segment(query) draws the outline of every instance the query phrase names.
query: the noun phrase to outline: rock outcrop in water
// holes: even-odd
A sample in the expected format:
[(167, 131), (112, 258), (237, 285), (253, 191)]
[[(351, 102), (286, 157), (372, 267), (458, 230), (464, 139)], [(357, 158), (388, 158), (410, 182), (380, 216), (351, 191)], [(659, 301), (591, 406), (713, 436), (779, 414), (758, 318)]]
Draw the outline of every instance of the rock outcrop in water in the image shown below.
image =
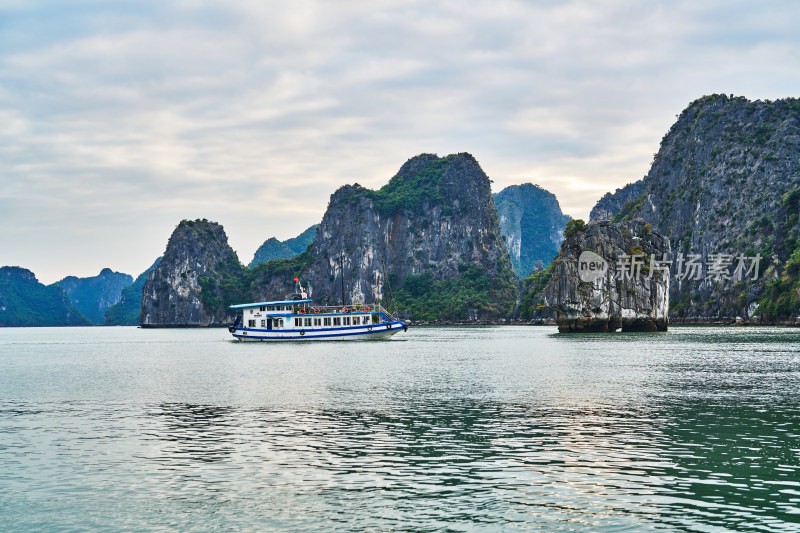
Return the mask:
[(551, 278), (544, 291), (546, 303), (554, 312), (560, 332), (611, 332), (620, 328), (624, 331), (666, 331), (668, 324), (669, 290), (669, 267), (658, 261), (669, 261), (670, 247), (668, 240), (656, 232), (643, 220), (638, 219), (618, 224), (606, 221), (592, 224), (567, 236), (559, 254), (551, 266)]
[[(644, 179), (603, 198), (592, 212), (592, 220), (642, 218), (671, 240), (672, 250), (686, 259), (693, 255), (702, 268), (700, 275), (687, 278), (674, 268), (671, 299), (673, 316), (709, 319), (728, 317), (751, 318), (755, 312), (767, 318), (791, 317), (800, 313), (800, 162), (800, 100), (750, 101), (742, 97), (710, 95), (691, 103), (682, 113), (663, 139), (649, 171)], [(758, 267), (745, 276), (735, 274), (740, 264), (749, 271), (759, 257)]]
[(535, 184), (527, 184), (508, 186), (494, 196), (500, 223), (500, 229), (510, 253), (513, 266), (517, 276), (524, 279), (532, 272), (537, 262), (541, 262), (542, 267), (547, 267), (558, 253), (560, 246), (564, 239), (563, 229), (566, 223), (571, 217), (562, 213), (557, 198), (553, 194)]
[(243, 276), (245, 269), (240, 263), (236, 254), (229, 245), (222, 225), (204, 220), (183, 220), (174, 230), (162, 259), (146, 278), (143, 288), (139, 323), (144, 327), (174, 327), (222, 325), (231, 321), (232, 314), (224, 303), (224, 288), (226, 284), (235, 285)]

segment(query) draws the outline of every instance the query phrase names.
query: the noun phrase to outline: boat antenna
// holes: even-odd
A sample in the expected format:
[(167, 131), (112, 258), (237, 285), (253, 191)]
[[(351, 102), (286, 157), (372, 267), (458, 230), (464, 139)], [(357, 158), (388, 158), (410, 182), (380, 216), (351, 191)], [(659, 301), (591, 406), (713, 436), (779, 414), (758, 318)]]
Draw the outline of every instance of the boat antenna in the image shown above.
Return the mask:
[(342, 305), (345, 305), (345, 298), (344, 271), (343, 264), (344, 252), (342, 251), (339, 258), (340, 260), (341, 285), (342, 297)]

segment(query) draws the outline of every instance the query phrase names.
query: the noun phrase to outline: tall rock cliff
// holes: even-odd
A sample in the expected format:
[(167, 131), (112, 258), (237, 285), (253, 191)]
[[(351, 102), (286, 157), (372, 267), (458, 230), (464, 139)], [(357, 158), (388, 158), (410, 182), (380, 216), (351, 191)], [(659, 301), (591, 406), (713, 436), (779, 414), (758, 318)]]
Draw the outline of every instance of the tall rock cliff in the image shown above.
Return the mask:
[(384, 301), (410, 318), (425, 320), (441, 318), (458, 319), (496, 318), (510, 313), (516, 297), (515, 280), (508, 252), (502, 237), (488, 178), (471, 155), (463, 153), (441, 157), (431, 154), (422, 154), (407, 161), (387, 185), (375, 192), (357, 184), (342, 187), (334, 193), (309, 251), (292, 260), (276, 261), (256, 266), (252, 285), (260, 298), (280, 298), (290, 289), (292, 275), (299, 274), (307, 284), (313, 298), (321, 303)]
[(231, 320), (232, 314), (226, 307), (224, 293), (227, 287), (237, 287), (246, 270), (240, 263), (236, 254), (229, 245), (223, 226), (203, 219), (191, 221), (187, 220), (181, 221), (171, 236), (162, 259), (147, 277), (142, 290), (142, 298), (139, 322), (142, 327), (205, 326), (225, 324)]
[[(713, 95), (701, 98), (687, 107), (663, 139), (649, 171), (644, 179), (600, 201), (593, 212), (595, 218), (610, 217), (618, 221), (640, 216), (670, 239), (677, 260), (682, 255), (684, 262), (673, 265), (672, 312), (674, 316), (705, 317), (750, 317), (754, 312), (773, 317), (800, 312), (797, 273), (800, 257), (798, 233), (798, 202), (800, 182), (800, 100), (750, 101), (742, 97)], [(685, 264), (690, 258), (702, 266), (700, 273), (686, 276)]]
[(88, 318), (96, 325), (102, 323), (105, 312), (113, 305), (119, 302), (122, 290), (131, 284), (133, 279), (130, 275), (112, 271), (108, 268), (104, 268), (97, 276), (82, 278), (68, 276), (57, 283), (64, 288), (72, 303)]
[(518, 277), (525, 278), (531, 274), (537, 261), (541, 261), (543, 267), (548, 266), (557, 254), (564, 239), (563, 229), (566, 223), (572, 218), (562, 213), (557, 198), (553, 194), (535, 184), (527, 184), (508, 186), (494, 196), (499, 218), (501, 232), (506, 241), (511, 257), (512, 264)]
[(0, 327), (15, 326), (90, 326), (91, 322), (70, 301), (64, 289), (58, 284), (47, 286), (40, 283), (32, 272), (26, 269), (18, 267), (5, 266), (0, 268)]
[(570, 232), (551, 268), (552, 275), (544, 291), (545, 301), (554, 312), (560, 332), (612, 332), (620, 328), (624, 331), (666, 331), (668, 323), (670, 246), (667, 239), (653, 231), (651, 226), (640, 219), (617, 224), (607, 221), (591, 224), (584, 229), (577, 228)]
[(260, 263), (278, 259), (285, 259), (294, 257), (304, 252), (309, 245), (313, 242), (316, 236), (318, 225), (313, 225), (296, 237), (288, 239), (284, 241), (280, 241), (274, 237), (267, 239), (255, 252), (254, 257), (249, 265), (250, 269)]
[(139, 324), (142, 296), (142, 289), (149, 273), (158, 265), (162, 258), (160, 256), (149, 268), (139, 275), (134, 282), (121, 290), (119, 301), (108, 309), (104, 316), (103, 325), (111, 326), (118, 325), (126, 325), (133, 326)]

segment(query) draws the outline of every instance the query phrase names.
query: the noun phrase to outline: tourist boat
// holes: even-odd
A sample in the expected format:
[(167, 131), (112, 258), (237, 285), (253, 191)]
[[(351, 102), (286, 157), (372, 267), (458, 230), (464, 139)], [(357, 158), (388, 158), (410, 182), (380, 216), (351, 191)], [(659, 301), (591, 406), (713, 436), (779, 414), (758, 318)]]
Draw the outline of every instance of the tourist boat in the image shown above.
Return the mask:
[(369, 305), (360, 304), (333, 306), (315, 306), (310, 299), (296, 299), (292, 300), (251, 303), (230, 306), (230, 308), (241, 312), (228, 329), (238, 341), (281, 341), (385, 339), (400, 331), (407, 331), (408, 325), (395, 317), (379, 304)]

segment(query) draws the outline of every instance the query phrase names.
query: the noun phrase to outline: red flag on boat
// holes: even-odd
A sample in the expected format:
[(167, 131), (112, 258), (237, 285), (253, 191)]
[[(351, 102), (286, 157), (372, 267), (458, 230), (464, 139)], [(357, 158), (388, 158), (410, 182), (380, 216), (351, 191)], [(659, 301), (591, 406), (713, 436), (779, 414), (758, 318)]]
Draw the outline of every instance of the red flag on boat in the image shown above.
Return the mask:
[(294, 280), (295, 282), (299, 282), (299, 280), (297, 276), (295, 276)]

